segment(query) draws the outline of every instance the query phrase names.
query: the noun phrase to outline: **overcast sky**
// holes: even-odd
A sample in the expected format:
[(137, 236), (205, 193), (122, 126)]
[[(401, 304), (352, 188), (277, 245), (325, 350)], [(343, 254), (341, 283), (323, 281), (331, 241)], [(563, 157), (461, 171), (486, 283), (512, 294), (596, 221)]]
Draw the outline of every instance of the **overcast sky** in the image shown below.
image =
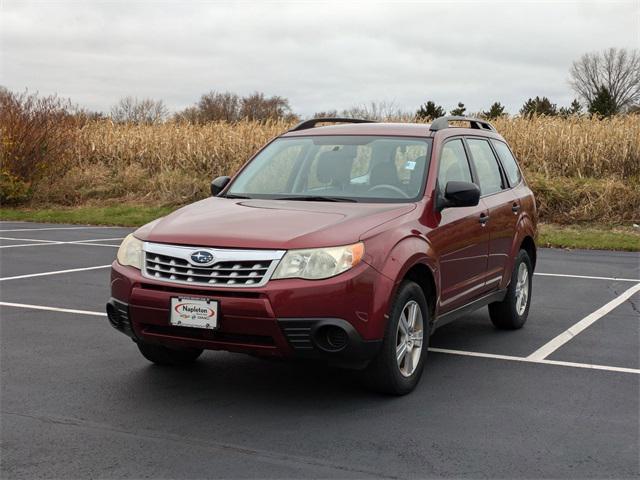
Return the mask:
[(246, 93), (259, 91), (288, 98), (295, 113), (310, 115), (315, 111), (344, 108), (372, 100), (393, 102), (402, 109), (413, 110), (429, 98), (450, 109), (462, 100), (470, 111), (479, 111), (497, 99), (513, 114), (529, 96), (545, 95), (560, 105), (568, 104), (574, 96), (567, 82), (569, 65), (583, 53), (611, 46), (634, 48), (640, 47), (640, 0), (588, 2), (566, 1), (360, 2), (192, 1), (124, 1), (0, 0), (0, 84), (12, 89), (56, 93), (90, 109), (106, 111), (123, 95), (161, 99), (175, 111), (194, 103), (202, 93), (212, 90)]

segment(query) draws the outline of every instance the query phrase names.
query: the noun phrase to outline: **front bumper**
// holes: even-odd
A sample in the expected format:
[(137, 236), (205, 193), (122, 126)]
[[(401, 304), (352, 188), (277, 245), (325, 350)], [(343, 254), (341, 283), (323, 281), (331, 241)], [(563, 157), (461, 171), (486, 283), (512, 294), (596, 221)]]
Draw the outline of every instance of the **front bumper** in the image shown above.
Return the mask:
[[(192, 287), (145, 279), (137, 269), (122, 266), (114, 262), (111, 275), (112, 298), (107, 305), (110, 323), (117, 329), (136, 340), (160, 343), (168, 345), (240, 352), (266, 356), (316, 358), (339, 364), (358, 364), (371, 359), (378, 352), (386, 323), (387, 302), (393, 287), (393, 283), (364, 262), (352, 270), (334, 278), (318, 281), (293, 279), (273, 280), (261, 288), (223, 289)], [(219, 303), (219, 327), (216, 331), (172, 326), (169, 321), (169, 309), (171, 298), (176, 296), (204, 297), (216, 299)]]

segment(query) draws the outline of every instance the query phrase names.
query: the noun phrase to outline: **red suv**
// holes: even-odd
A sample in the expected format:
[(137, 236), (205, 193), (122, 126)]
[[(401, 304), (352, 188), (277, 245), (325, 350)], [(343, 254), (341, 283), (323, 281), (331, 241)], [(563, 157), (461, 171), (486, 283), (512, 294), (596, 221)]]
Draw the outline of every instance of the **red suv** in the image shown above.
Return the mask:
[[(234, 351), (261, 356), (313, 358), (361, 370), (366, 381), (376, 389), (401, 395), (414, 389), (421, 375), (433, 329), (487, 304), (494, 326), (513, 330), (525, 324), (531, 299), (531, 282), (536, 260), (536, 205), (508, 144), (487, 121), (462, 117), (440, 117), (430, 125), (381, 123), (352, 119), (317, 119), (305, 121), (267, 144), (232, 178), (219, 176), (211, 184), (212, 197), (193, 203), (138, 229), (123, 241), (111, 271), (111, 298), (107, 305), (109, 321), (117, 329), (131, 337), (148, 360), (158, 364), (184, 364), (192, 362), (206, 349)], [(320, 123), (342, 123), (322, 127)]]

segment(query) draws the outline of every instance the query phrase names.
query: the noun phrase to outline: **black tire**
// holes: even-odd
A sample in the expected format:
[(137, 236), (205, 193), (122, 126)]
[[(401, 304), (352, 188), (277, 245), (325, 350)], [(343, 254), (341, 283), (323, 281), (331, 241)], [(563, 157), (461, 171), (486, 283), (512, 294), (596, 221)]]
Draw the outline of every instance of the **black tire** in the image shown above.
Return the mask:
[[(431, 322), (428, 304), (423, 291), (417, 284), (411, 281), (404, 281), (400, 286), (394, 300), (389, 313), (389, 317), (381, 349), (362, 374), (366, 385), (373, 390), (394, 395), (404, 395), (410, 392), (415, 388), (421, 377), (427, 353), (431, 328)], [(422, 342), (418, 360), (412, 374), (405, 376), (402, 372), (396, 356), (396, 350), (398, 346), (399, 322), (403, 311), (412, 301), (419, 306), (422, 322)]]
[[(533, 268), (531, 260), (528, 254), (525, 250), (520, 250), (515, 260), (510, 282), (504, 301), (491, 303), (488, 307), (491, 321), (496, 328), (510, 330), (518, 329), (522, 328), (527, 320), (531, 301)], [(527, 296), (524, 309), (519, 311), (518, 300), (518, 275), (522, 264), (524, 264), (527, 270)]]
[(193, 363), (201, 355), (203, 351), (202, 349), (190, 348), (184, 348), (176, 349), (167, 347), (162, 345), (154, 344), (138, 341), (137, 345), (142, 355), (151, 362), (160, 365), (185, 365)]

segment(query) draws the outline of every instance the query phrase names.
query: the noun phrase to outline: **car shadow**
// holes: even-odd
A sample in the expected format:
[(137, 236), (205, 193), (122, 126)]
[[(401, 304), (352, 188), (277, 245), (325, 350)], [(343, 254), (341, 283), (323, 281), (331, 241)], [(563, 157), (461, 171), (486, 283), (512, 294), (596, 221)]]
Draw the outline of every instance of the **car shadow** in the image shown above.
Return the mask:
[(351, 412), (354, 408), (374, 407), (379, 403), (401, 398), (377, 393), (367, 389), (361, 382), (357, 372), (337, 368), (314, 362), (266, 360), (243, 355), (223, 352), (206, 352), (195, 364), (185, 367), (170, 367), (145, 364), (143, 359), (138, 359), (139, 367), (132, 370), (111, 387), (111, 395), (120, 397), (116, 401), (133, 402), (157, 410), (183, 408), (188, 405), (223, 406), (227, 411), (250, 412), (269, 406), (270, 411), (285, 413), (292, 410), (321, 411), (330, 408), (334, 413), (342, 408)]

